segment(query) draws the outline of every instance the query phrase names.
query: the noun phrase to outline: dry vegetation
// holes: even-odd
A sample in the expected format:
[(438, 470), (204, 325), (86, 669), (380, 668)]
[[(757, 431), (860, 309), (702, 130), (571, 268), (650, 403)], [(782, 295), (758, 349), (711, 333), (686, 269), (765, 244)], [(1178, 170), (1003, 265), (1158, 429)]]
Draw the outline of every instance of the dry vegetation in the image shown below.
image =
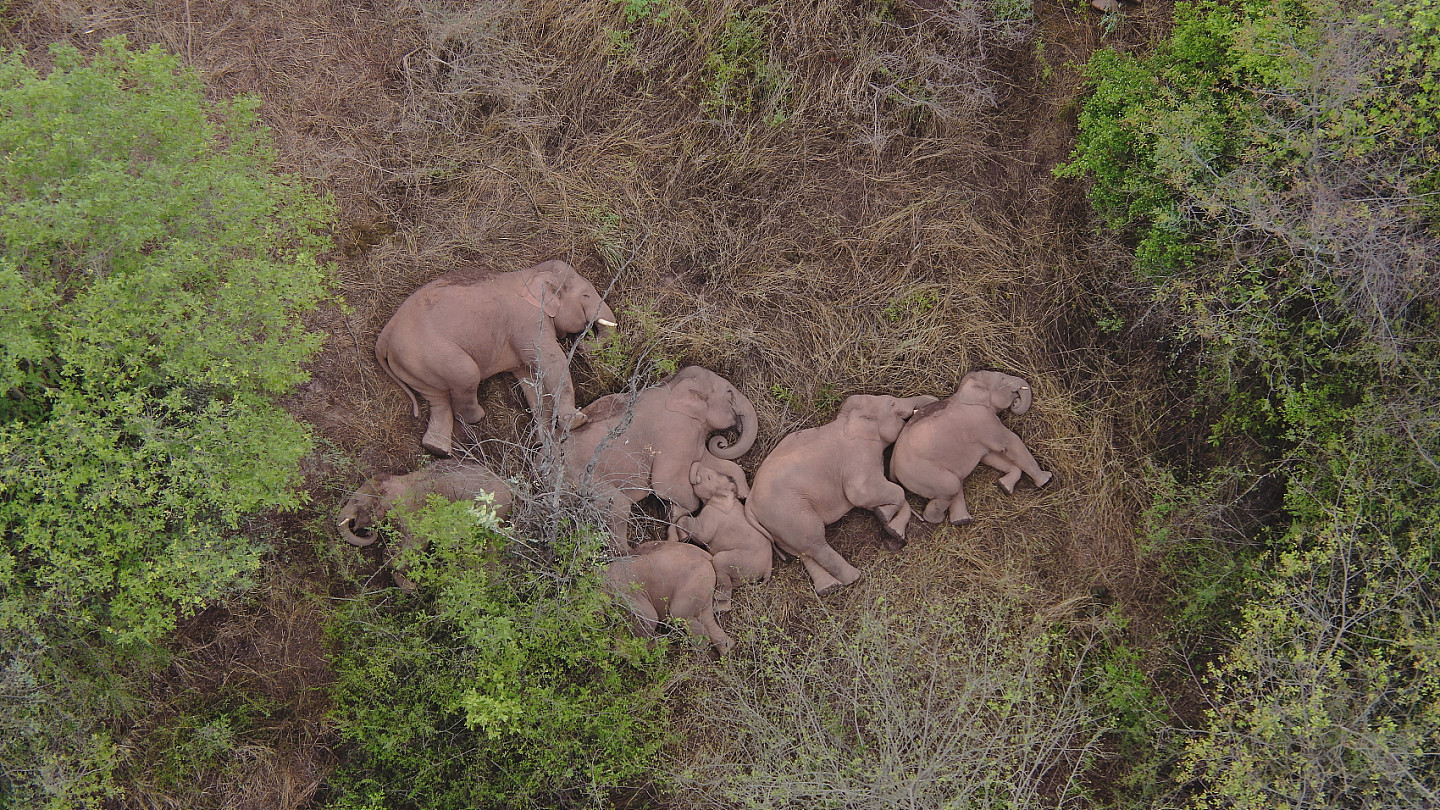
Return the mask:
[[(373, 361), (373, 339), (403, 297), (422, 283), (461, 264), (513, 270), (552, 256), (568, 259), (603, 289), (622, 319), (623, 351), (608, 361), (580, 359), (575, 374), (582, 403), (669, 362), (701, 363), (734, 381), (760, 409), (761, 439), (743, 463), (751, 472), (784, 433), (826, 421), (849, 393), (950, 394), (965, 370), (995, 367), (1031, 380), (1036, 406), (1012, 425), (1058, 479), (1048, 490), (999, 494), (990, 470), (971, 479), (972, 526), (917, 530), (903, 553), (880, 551), (869, 515), (851, 515), (834, 530), (836, 547), (870, 574), (860, 584), (821, 604), (811, 594), (797, 563), (781, 563), (771, 584), (741, 591), (727, 625), (739, 638), (760, 620), (804, 634), (819, 622), (856, 620), (879, 599), (903, 615), (955, 594), (955, 605), (1018, 601), (1040, 625), (1094, 632), (1111, 600), (1144, 617), (1157, 596), (1135, 548), (1139, 459), (1161, 432), (1149, 417), (1156, 363), (1115, 367), (1098, 347), (1086, 285), (1116, 255), (1088, 242), (1087, 207), (1079, 188), (1049, 174), (1069, 149), (1078, 76), (1074, 66), (1102, 41), (1098, 17), (1078, 3), (1017, 7), (1007, 22), (986, 2), (630, 2), (342, 3), (321, 0), (93, 3), (42, 1), (9, 7), (11, 45), (35, 48), (59, 39), (89, 47), (116, 33), (174, 50), (202, 71), (214, 94), (258, 93), (285, 166), (334, 194), (339, 206), (336, 304), (316, 317), (329, 338), (312, 380), (292, 401), (330, 448), (312, 466), (313, 510), (287, 522), (289, 537), (265, 578), (271, 597), (207, 615), (178, 642), (176, 662), (150, 698), (161, 704), (236, 673), (274, 697), (274, 745), (249, 753), (255, 766), (206, 785), (208, 807), (302, 807), (338, 756), (324, 731), (319, 624), (334, 540), (321, 529), (341, 492), (377, 469), (412, 469), (423, 425)], [(519, 440), (524, 422), (508, 378), (483, 385), (481, 439)], [(1108, 44), (1141, 43), (1169, 13), (1155, 3), (1136, 9)], [(675, 756), (737, 757), (721, 727), (705, 726)], [(694, 673), (691, 683), (720, 695), (735, 686), (724, 673)], [(166, 786), (136, 786), (136, 806), (170, 806)]]

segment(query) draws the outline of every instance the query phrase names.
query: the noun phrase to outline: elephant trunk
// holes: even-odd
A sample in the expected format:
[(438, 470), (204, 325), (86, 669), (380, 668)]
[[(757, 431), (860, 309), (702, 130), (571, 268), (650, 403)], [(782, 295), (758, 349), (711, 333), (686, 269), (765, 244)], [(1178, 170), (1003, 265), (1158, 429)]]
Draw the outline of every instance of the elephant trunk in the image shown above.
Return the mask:
[(758, 436), (758, 415), (753, 403), (736, 389), (735, 394), (735, 407), (736, 421), (735, 425), (739, 432), (739, 437), (733, 446), (723, 435), (712, 436), (707, 443), (707, 448), (711, 454), (721, 459), (732, 460), (739, 458), (751, 448)]
[(1017, 391), (1019, 399), (1010, 407), (1011, 412), (1017, 416), (1025, 414), (1031, 406), (1032, 402), (1032, 391), (1028, 384), (1021, 380)]
[(367, 547), (375, 543), (378, 535), (372, 531), (363, 536), (355, 533), (356, 525), (355, 526), (356, 517), (352, 509), (348, 508), (341, 512), (338, 525), (339, 534), (349, 543), (358, 547)]

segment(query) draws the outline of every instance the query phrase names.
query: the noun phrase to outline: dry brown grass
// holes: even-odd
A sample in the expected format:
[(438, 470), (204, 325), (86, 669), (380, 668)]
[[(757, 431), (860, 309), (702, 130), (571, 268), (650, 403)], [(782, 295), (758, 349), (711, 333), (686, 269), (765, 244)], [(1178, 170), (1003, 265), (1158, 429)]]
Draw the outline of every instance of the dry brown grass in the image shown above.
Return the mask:
[[(1046, 621), (1089, 622), (1084, 606), (1098, 588), (1140, 610), (1154, 595), (1134, 547), (1135, 519), (1143, 497), (1135, 462), (1155, 432), (1145, 417), (1154, 368), (1108, 366), (1087, 323), (1086, 275), (1109, 271), (1084, 254), (1085, 205), (1079, 189), (1052, 179), (1048, 170), (1068, 152), (1077, 73), (1065, 60), (1081, 59), (1101, 42), (1094, 20), (1071, 7), (1039, 7), (1036, 22), (999, 24), (980, 2), (867, 4), (854, 2), (669, 3), (670, 17), (627, 20), (623, 4), (610, 1), (362, 4), (324, 0), (91, 3), (39, 0), (14, 11), (13, 37), (30, 46), (60, 38), (88, 47), (117, 32), (171, 49), (202, 70), (213, 93), (257, 92), (284, 165), (335, 194), (342, 215), (336, 232), (337, 306), (314, 315), (313, 325), (331, 336), (309, 382), (291, 403), (355, 467), (347, 474), (356, 484), (375, 469), (413, 470), (423, 424), (373, 360), (373, 339), (400, 301), (423, 282), (460, 265), (514, 270), (554, 256), (566, 259), (604, 288), (617, 312), (643, 313), (622, 324), (630, 367), (610, 372), (581, 360), (574, 371), (581, 402), (606, 394), (648, 357), (703, 364), (735, 382), (759, 408), (762, 437), (743, 463), (751, 471), (785, 433), (832, 419), (840, 398), (853, 393), (951, 394), (964, 371), (989, 367), (1024, 376), (1036, 389), (1034, 409), (1010, 423), (1058, 479), (1048, 490), (999, 494), (991, 471), (977, 472), (967, 490), (975, 525), (919, 530), (901, 554), (880, 551), (870, 515), (852, 515), (831, 532), (837, 547), (868, 572), (866, 580), (821, 604), (810, 594), (796, 563), (780, 564), (773, 582), (740, 591), (726, 626), (738, 633), (756, 615), (785, 624), (818, 612), (844, 614), (881, 599), (902, 611), (959, 592), (1020, 600)], [(481, 386), (488, 417), (476, 436), (502, 445), (522, 441), (528, 424), (510, 379)], [(714, 62), (738, 18), (767, 32), (730, 96), (716, 96)], [(291, 767), (279, 752), (256, 757), (255, 780), (231, 791), (265, 790), (266, 772), (297, 784), (329, 761), (323, 742), (313, 763)], [(1142, 44), (1164, 11), (1142, 9), (1126, 36)], [(342, 488), (316, 475), (316, 510), (329, 511)], [(300, 806), (308, 794), (298, 789), (272, 806)]]

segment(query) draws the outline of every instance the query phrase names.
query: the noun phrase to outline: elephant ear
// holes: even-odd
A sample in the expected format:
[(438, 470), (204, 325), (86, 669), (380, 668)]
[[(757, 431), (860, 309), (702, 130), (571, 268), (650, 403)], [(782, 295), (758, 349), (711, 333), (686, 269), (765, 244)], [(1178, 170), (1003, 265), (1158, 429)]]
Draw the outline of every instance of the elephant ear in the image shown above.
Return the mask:
[(857, 395), (849, 398), (844, 402), (837, 420), (841, 422), (843, 435), (848, 439), (871, 441), (881, 439), (881, 428), (875, 403), (876, 397), (861, 395)]
[(567, 277), (563, 271), (552, 266), (542, 268), (533, 273), (525, 281), (524, 298), (542, 309), (547, 317), (553, 318), (557, 316), (560, 310), (562, 301), (561, 296)]
[(664, 407), (669, 411), (682, 414), (701, 422), (707, 420), (708, 404), (700, 381), (693, 379), (682, 379), (669, 384)]

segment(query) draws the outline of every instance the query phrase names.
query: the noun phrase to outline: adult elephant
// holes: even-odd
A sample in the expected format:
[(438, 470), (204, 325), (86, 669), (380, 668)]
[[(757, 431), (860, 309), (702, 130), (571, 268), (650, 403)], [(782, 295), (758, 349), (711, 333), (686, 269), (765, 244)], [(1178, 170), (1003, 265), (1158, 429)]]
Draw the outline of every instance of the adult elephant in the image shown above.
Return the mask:
[(594, 286), (565, 261), (551, 260), (527, 269), (477, 279), (463, 274), (448, 274), (425, 284), (403, 302), (377, 338), (375, 350), (380, 367), (410, 396), (414, 416), (420, 416), (417, 394), (429, 404), (429, 423), (420, 444), (430, 452), (444, 457), (451, 454), (454, 417), (472, 424), (485, 417), (476, 392), (480, 381), (506, 371), (515, 375), (535, 418), (548, 421), (552, 415), (573, 427), (583, 421), (575, 408), (574, 390), (560, 336), (582, 332), (594, 324), (600, 337), (616, 326), (615, 316)]
[(415, 586), (403, 573), (404, 565), (399, 559), (404, 551), (417, 545), (409, 524), (411, 516), (426, 505), (429, 496), (436, 494), (449, 501), (471, 500), (486, 493), (493, 497), (493, 508), (499, 517), (509, 514), (513, 501), (512, 491), (504, 479), (482, 464), (464, 461), (447, 460), (434, 463), (406, 475), (376, 474), (354, 492), (337, 514), (338, 531), (343, 539), (355, 546), (368, 547), (378, 540), (377, 527), (388, 518), (400, 537), (400, 542), (389, 553), (392, 578), (402, 590), (413, 591)]
[[(587, 421), (567, 435), (564, 447), (567, 478), (575, 486), (603, 503), (608, 513), (608, 524), (618, 552), (627, 547), (631, 506), (652, 492), (668, 504), (672, 523), (678, 516), (696, 511), (701, 504), (691, 485), (690, 466), (696, 462), (735, 479), (742, 497), (749, 492), (744, 471), (734, 461), (749, 450), (759, 433), (755, 406), (728, 381), (703, 367), (686, 366), (656, 386), (634, 393), (613, 394), (594, 401), (581, 412)], [(736, 429), (740, 435), (733, 445), (717, 432)]]
[(927, 522), (940, 523), (948, 509), (950, 523), (964, 525), (971, 522), (962, 489), (965, 480), (981, 462), (1003, 473), (998, 485), (1009, 495), (1024, 473), (1040, 488), (1051, 482), (1052, 473), (1042, 470), (1022, 440), (1002, 424), (999, 414), (1006, 409), (1017, 416), (1028, 412), (1033, 400), (1031, 388), (1025, 379), (995, 371), (976, 371), (965, 374), (955, 395), (922, 410), (905, 427), (896, 442), (891, 461), (891, 475), (910, 492), (930, 499), (922, 515)]
[(911, 512), (903, 488), (885, 478), (883, 452), (899, 435), (907, 420), (922, 406), (938, 401), (933, 396), (902, 397), (857, 395), (846, 398), (836, 419), (830, 423), (787, 435), (759, 466), (745, 507), (753, 523), (763, 529), (781, 551), (801, 558), (817, 594), (823, 596), (857, 580), (862, 574), (827, 543), (824, 529), (855, 507), (871, 509), (879, 518), (890, 545), (903, 545)]

